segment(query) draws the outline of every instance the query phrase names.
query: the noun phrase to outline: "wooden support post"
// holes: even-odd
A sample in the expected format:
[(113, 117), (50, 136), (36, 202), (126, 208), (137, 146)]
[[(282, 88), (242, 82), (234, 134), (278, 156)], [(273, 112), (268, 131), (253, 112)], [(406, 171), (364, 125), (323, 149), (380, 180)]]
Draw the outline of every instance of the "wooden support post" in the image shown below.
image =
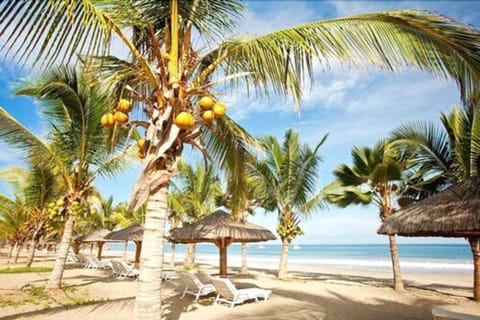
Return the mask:
[(101, 260), (102, 254), (102, 252), (103, 246), (105, 242), (101, 241), (97, 242), (98, 248), (97, 253), (97, 257), (100, 261)]
[(80, 242), (78, 241), (74, 241), (72, 246), (73, 248), (74, 255), (75, 254), (79, 254), (80, 250)]
[(471, 249), (473, 258), (474, 270), (473, 275), (474, 279), (473, 284), (473, 299), (478, 302), (480, 302), (480, 237), (478, 237), (472, 238), (474, 237), (468, 239), (470, 244)]
[(219, 257), (219, 265), (220, 271), (219, 276), (222, 278), (226, 278), (228, 273), (227, 270), (227, 247), (232, 243), (232, 239), (226, 238), (219, 238), (214, 242), (215, 244), (219, 249), (220, 256)]

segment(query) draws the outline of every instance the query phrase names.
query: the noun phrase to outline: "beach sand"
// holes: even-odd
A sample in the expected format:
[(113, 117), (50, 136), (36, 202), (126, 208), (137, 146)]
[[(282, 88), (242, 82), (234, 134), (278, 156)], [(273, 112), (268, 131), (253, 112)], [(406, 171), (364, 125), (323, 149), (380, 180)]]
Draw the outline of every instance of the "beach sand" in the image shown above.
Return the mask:
[[(444, 274), (440, 273), (404, 274), (407, 292), (395, 292), (391, 287), (391, 275), (387, 272), (376, 272), (370, 271), (289, 265), (290, 280), (282, 281), (275, 278), (277, 265), (250, 265), (249, 275), (239, 275), (236, 266), (229, 268), (230, 278), (239, 288), (254, 287), (268, 288), (273, 291), (269, 300), (265, 303), (248, 302), (231, 309), (225, 305), (213, 305), (214, 295), (202, 297), (197, 304), (190, 295), (180, 299), (183, 286), (180, 280), (165, 281), (162, 288), (164, 314), (164, 319), (181, 319), (185, 320), (218, 319), (330, 319), (334, 320), (369, 319), (432, 319), (431, 307), (438, 307), (457, 312), (480, 315), (480, 304), (470, 300), (472, 284), (471, 274)], [(137, 283), (133, 280), (113, 278), (108, 271), (73, 268), (65, 270), (63, 282), (88, 299), (101, 299), (106, 300), (86, 305), (65, 307), (51, 303), (49, 309), (43, 309), (44, 305), (27, 304), (15, 307), (9, 306), (0, 308), (0, 319), (116, 319), (131, 319)], [(36, 286), (44, 285), (49, 273), (31, 273), (29, 274), (0, 274), (0, 293), (2, 298), (18, 291), (22, 285), (30, 283)], [(52, 255), (41, 255), (33, 266), (52, 266), (54, 260)], [(199, 269), (213, 275), (218, 271), (215, 265), (200, 264)], [(6, 260), (4, 252), (0, 259), (0, 268), (6, 268)], [(25, 258), (21, 257), (18, 266), (22, 266)]]

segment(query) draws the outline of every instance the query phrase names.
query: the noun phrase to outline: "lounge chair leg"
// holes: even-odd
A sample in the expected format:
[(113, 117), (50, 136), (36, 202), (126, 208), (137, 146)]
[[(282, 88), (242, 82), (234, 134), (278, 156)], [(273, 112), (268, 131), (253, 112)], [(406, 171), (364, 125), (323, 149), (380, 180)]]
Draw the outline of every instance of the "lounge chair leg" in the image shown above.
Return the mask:
[(220, 296), (220, 294), (218, 294), (215, 301), (214, 300), (214, 305), (216, 305)]

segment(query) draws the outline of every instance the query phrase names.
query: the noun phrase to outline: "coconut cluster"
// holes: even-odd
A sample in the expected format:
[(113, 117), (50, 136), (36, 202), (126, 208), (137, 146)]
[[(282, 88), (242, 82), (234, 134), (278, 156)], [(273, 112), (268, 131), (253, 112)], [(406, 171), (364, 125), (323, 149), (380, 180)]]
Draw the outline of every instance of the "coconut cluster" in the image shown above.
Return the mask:
[[(72, 214), (75, 216), (81, 216), (85, 217), (89, 215), (94, 215), (97, 213), (96, 209), (92, 207), (87, 203), (75, 200), (71, 202), (72, 208)], [(51, 220), (55, 219), (55, 218), (59, 217), (63, 219), (66, 213), (66, 204), (63, 198), (53, 202), (49, 203), (48, 208), (48, 215)]]
[[(207, 123), (211, 122), (216, 118), (220, 118), (224, 116), (226, 111), (226, 106), (223, 102), (219, 101), (215, 101), (209, 96), (203, 96), (199, 101), (199, 106), (202, 111), (201, 118)], [(179, 128), (187, 130), (192, 130), (195, 125), (195, 121), (194, 117), (190, 112), (186, 111), (181, 111), (175, 118), (175, 123)]]
[(286, 240), (290, 241), (301, 235), (305, 234), (304, 233), (301, 228), (297, 225), (296, 226), (293, 222), (287, 221), (288, 222), (284, 222), (284, 224), (278, 226), (276, 230), (278, 235), (283, 239), (288, 239)]
[(132, 105), (130, 101), (126, 99), (120, 99), (117, 104), (117, 107), (111, 112), (106, 113), (102, 116), (101, 120), (101, 124), (106, 128), (114, 128), (115, 123), (124, 124), (129, 121), (129, 115), (128, 115), (132, 108)]

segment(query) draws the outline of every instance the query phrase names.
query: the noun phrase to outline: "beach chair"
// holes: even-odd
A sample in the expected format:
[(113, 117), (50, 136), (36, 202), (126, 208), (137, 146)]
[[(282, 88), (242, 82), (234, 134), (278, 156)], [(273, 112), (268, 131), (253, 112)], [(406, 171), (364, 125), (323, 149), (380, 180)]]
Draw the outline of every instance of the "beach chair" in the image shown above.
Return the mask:
[(433, 319), (436, 320), (480, 320), (480, 316), (477, 316), (468, 314), (453, 312), (439, 308), (432, 308)]
[(89, 262), (88, 268), (96, 270), (100, 268), (103, 269), (112, 269), (110, 261), (103, 261), (99, 260), (96, 256), (92, 256), (88, 258)]
[(272, 291), (264, 289), (257, 288), (237, 289), (233, 283), (229, 279), (223, 278), (212, 278), (213, 285), (214, 285), (218, 293), (214, 305), (218, 302), (224, 302), (231, 305), (229, 306), (233, 309), (236, 304), (243, 304), (245, 301), (254, 299), (257, 303), (259, 298), (263, 298), (265, 303), (268, 299), (268, 298)]
[(163, 280), (167, 281), (172, 280), (176, 278), (176, 272), (174, 270), (170, 270), (166, 269), (168, 270), (162, 270), (161, 276), (162, 280)]
[(191, 273), (185, 272), (181, 272), (180, 275), (181, 279), (185, 282), (185, 288), (183, 292), (182, 298), (184, 298), (185, 294), (190, 294), (195, 296), (195, 301), (198, 301), (199, 297), (202, 296), (207, 295), (215, 291), (215, 287), (211, 284), (205, 284), (200, 281), (197, 276)]
[(89, 261), (86, 257), (80, 254), (76, 254), (75, 256), (77, 260), (79, 265), (83, 267), (87, 268), (90, 262)]
[(130, 277), (137, 278), (139, 274), (139, 270), (133, 268), (127, 264), (123, 261), (119, 260), (111, 260), (112, 269), (114, 274), (120, 277)]
[(79, 260), (77, 258), (74, 254), (70, 253), (68, 253), (67, 258), (67, 264), (78, 265), (80, 264)]

